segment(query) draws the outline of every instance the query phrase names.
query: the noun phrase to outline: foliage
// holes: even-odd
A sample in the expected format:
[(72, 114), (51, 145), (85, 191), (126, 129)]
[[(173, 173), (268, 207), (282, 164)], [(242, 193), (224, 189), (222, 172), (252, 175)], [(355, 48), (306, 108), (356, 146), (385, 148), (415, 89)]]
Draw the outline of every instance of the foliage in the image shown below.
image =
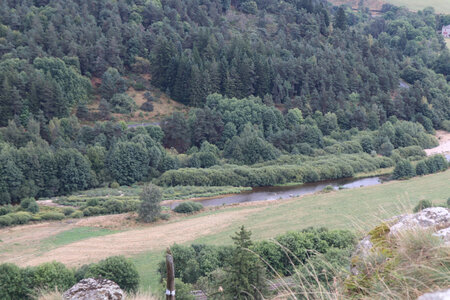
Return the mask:
[(24, 281), (24, 275), (21, 269), (15, 265), (9, 263), (0, 264), (0, 299), (10, 300), (29, 299), (29, 295), (31, 291)]
[(147, 149), (141, 143), (125, 142), (119, 142), (111, 149), (108, 158), (108, 168), (115, 180), (122, 185), (128, 185), (143, 179), (147, 175), (150, 158)]
[(355, 242), (355, 237), (351, 232), (343, 230), (328, 230), (324, 228), (310, 228), (299, 232), (290, 232), (276, 237), (274, 242), (270, 242), (264, 241), (255, 243), (252, 250), (260, 256), (263, 261), (267, 263), (267, 270), (270, 274), (274, 271), (286, 275), (293, 274), (295, 266), (303, 265), (309, 258), (319, 254), (325, 254), (330, 249), (351, 249)]
[(414, 168), (410, 162), (406, 160), (400, 160), (396, 165), (393, 174), (393, 178), (396, 179), (402, 179), (409, 178), (415, 176), (415, 172)]
[(41, 214), (40, 217), (43, 220), (61, 220), (65, 218), (65, 214), (57, 212), (48, 212)]
[(251, 295), (252, 299), (261, 299), (264, 297), (265, 289), (265, 270), (255, 254), (249, 251), (249, 250), (252, 245), (251, 236), (251, 232), (246, 230), (243, 225), (237, 233), (232, 237), (235, 247), (233, 250), (230, 260), (230, 264), (229, 268), (226, 268), (227, 276), (224, 283), (224, 292), (228, 297), (238, 299), (247, 299), (248, 295)]
[(120, 93), (122, 94), (115, 94), (113, 95), (109, 102), (111, 105), (111, 111), (115, 113), (127, 114), (128, 113), (134, 112), (136, 109), (136, 104), (132, 98), (126, 94), (124, 93)]
[(61, 263), (57, 262), (53, 262), (49, 263), (45, 263), (35, 268), (34, 275), (34, 281), (33, 283), (35, 287), (40, 288), (46, 290), (56, 290), (54, 289), (62, 290), (66, 290), (73, 286), (76, 282), (75, 283), (74, 271), (70, 269), (66, 268), (66, 266)]
[[(175, 244), (171, 246), (172, 255), (174, 259), (174, 263), (177, 267), (175, 269), (175, 277), (180, 278), (183, 282), (195, 284), (199, 278), (204, 276), (217, 269), (228, 265), (231, 254), (231, 247), (220, 247), (201, 244), (195, 244), (188, 246), (184, 246)], [(166, 270), (165, 261), (161, 261), (159, 264), (159, 271), (162, 281), (166, 276)]]
[(220, 168), (212, 167), (207, 169), (187, 168), (167, 171), (156, 180), (156, 183), (162, 186), (193, 185), (202, 186), (218, 186), (222, 185), (241, 186), (270, 186), (292, 182), (313, 182), (321, 180), (334, 179), (349, 177), (358, 172), (365, 172), (387, 167), (393, 166), (393, 161), (387, 158), (373, 157), (367, 154), (342, 154), (344, 155), (326, 156), (314, 158), (299, 156), (290, 156), (287, 161), (282, 157), (278, 160), (268, 162), (250, 167), (244, 166), (227, 165)]
[(418, 162), (416, 166), (416, 174), (419, 175), (424, 175), (439, 172), (444, 171), (448, 168), (448, 164), (444, 156), (442, 155), (434, 155)]
[(127, 86), (126, 82), (120, 75), (117, 69), (113, 68), (108, 68), (102, 76), (102, 83), (100, 87), (100, 92), (103, 98), (105, 98), (108, 102), (112, 99), (115, 94), (119, 94), (123, 93), (127, 90)]
[(195, 300), (195, 296), (190, 292), (193, 290), (193, 286), (190, 284), (185, 283), (179, 279), (177, 278), (175, 278), (175, 282), (176, 298), (180, 300)]
[(37, 204), (35, 199), (33, 198), (24, 198), (26, 199), (22, 199), (20, 203), (21, 208), (31, 213), (35, 213), (39, 212), (39, 207)]
[[(345, 287), (344, 294), (348, 297), (360, 298), (358, 297), (376, 298), (376, 295), (383, 295), (383, 297), (393, 299), (399, 299), (406, 298), (410, 295), (419, 295), (428, 290), (428, 286), (433, 286), (438, 290), (447, 287), (448, 277), (448, 248), (443, 247), (443, 241), (438, 237), (434, 236), (432, 232), (425, 230), (412, 230), (406, 232), (391, 239), (385, 239), (385, 243), (380, 247), (373, 248), (368, 256), (357, 260), (353, 260), (353, 267), (357, 267), (359, 273), (348, 277), (344, 283)], [(388, 257), (385, 253), (389, 253)]]
[(88, 270), (84, 276), (86, 278), (93, 277), (97, 277), (101, 276), (103, 278), (109, 279), (118, 284), (120, 288), (128, 292), (136, 292), (138, 288), (139, 282), (139, 275), (136, 268), (134, 264), (124, 257), (122, 256), (115, 256), (102, 260), (96, 264), (91, 265)]
[(139, 209), (139, 219), (146, 223), (153, 222), (158, 219), (160, 215), (161, 209), (160, 203), (162, 198), (162, 191), (160, 187), (151, 184), (144, 186), (144, 187), (140, 196), (141, 201), (142, 201), (141, 205)]
[(180, 213), (187, 213), (185, 214), (193, 213), (199, 211), (203, 209), (203, 205), (200, 203), (189, 201), (188, 201), (180, 203), (178, 206), (177, 205), (174, 209), (175, 212)]
[(141, 105), (140, 109), (147, 112), (152, 112), (154, 110), (154, 106), (152, 102), (148, 101), (146, 102), (145, 102)]
[(429, 200), (420, 200), (418, 204), (414, 207), (413, 212), (415, 213), (419, 212), (424, 209), (427, 208), (433, 207), (433, 205), (431, 201)]

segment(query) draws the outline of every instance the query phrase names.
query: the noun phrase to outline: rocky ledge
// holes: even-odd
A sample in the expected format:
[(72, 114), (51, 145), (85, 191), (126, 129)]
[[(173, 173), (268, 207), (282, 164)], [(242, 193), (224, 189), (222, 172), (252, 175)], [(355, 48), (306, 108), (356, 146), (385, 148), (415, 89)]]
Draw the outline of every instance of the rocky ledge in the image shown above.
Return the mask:
[(117, 284), (110, 280), (101, 278), (93, 279), (95, 278), (88, 278), (82, 280), (68, 290), (63, 294), (63, 299), (66, 300), (120, 300), (125, 299), (124, 293)]

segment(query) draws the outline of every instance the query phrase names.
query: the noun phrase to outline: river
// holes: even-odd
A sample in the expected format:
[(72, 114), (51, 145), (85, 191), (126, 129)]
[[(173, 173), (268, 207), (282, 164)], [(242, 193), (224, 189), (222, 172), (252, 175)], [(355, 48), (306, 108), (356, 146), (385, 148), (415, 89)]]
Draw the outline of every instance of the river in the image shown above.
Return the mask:
[[(306, 195), (315, 193), (323, 190), (326, 186), (330, 185), (336, 190), (340, 188), (347, 189), (359, 188), (360, 187), (378, 185), (384, 181), (379, 177), (371, 177), (359, 179), (350, 178), (326, 181), (289, 186), (269, 187), (256, 187), (249, 191), (243, 192), (239, 194), (231, 195), (197, 201), (206, 207), (219, 206), (239, 203), (254, 202), (259, 201), (284, 199)], [(175, 207), (180, 203), (172, 203), (171, 208)]]
[[(298, 185), (276, 187), (258, 187), (252, 188), (252, 190), (233, 195), (219, 196), (211, 199), (199, 200), (197, 202), (201, 203), (206, 207), (219, 206), (240, 203), (253, 202), (269, 200), (275, 200), (286, 199), (316, 193), (323, 190), (328, 185), (332, 186), (335, 191), (340, 188), (347, 189), (351, 189), (382, 184), (385, 179), (378, 177), (370, 177), (357, 179), (353, 178), (348, 178), (310, 183)], [(172, 209), (182, 202), (175, 202), (170, 205)], [(450, 154), (444, 154), (447, 160), (450, 162)]]

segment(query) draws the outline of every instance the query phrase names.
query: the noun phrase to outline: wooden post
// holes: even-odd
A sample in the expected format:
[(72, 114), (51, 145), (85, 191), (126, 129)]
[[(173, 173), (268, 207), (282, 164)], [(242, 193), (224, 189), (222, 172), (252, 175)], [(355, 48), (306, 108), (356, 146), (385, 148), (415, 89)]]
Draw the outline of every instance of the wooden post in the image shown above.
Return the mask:
[(167, 275), (166, 296), (166, 300), (175, 300), (175, 282), (174, 265), (172, 253), (171, 254), (170, 248), (167, 248), (166, 253), (166, 263)]

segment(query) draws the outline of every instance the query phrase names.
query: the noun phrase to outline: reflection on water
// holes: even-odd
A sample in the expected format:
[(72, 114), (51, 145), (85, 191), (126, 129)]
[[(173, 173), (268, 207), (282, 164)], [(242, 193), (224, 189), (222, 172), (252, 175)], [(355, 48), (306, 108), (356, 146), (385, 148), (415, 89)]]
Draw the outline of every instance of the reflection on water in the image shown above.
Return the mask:
[[(254, 188), (250, 191), (235, 195), (212, 199), (204, 200), (200, 202), (205, 206), (218, 206), (236, 203), (252, 202), (259, 201), (283, 199), (305, 195), (309, 194), (313, 194), (322, 190), (329, 185), (333, 187), (334, 189), (343, 188), (351, 189), (360, 187), (377, 185), (382, 183), (381, 177), (373, 177), (371, 178), (355, 179), (351, 178), (320, 182), (303, 184), (302, 185), (283, 187), (258, 187)], [(176, 203), (172, 206), (175, 207)]]

